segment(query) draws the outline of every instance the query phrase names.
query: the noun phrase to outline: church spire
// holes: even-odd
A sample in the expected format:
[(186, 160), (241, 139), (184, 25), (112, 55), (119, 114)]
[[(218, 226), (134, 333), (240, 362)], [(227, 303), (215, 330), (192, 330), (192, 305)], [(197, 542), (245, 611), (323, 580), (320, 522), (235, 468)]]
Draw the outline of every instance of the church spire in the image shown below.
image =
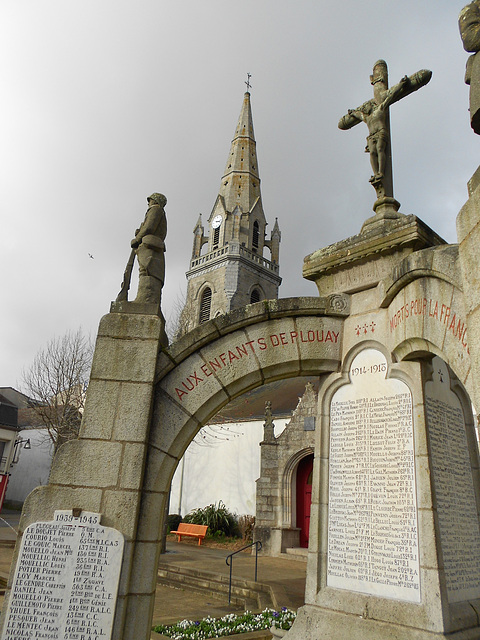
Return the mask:
[(260, 182), (256, 152), (256, 144), (254, 135), (253, 122), (250, 99), (250, 94), (248, 90), (244, 95), (243, 104), (222, 179), (219, 195), (223, 198), (226, 211), (231, 212), (238, 206), (244, 214), (250, 212), (260, 197)]
[[(188, 282), (186, 303), (181, 315), (179, 335), (208, 320), (233, 309), (264, 300), (276, 299), (281, 281), (279, 274), (279, 247), (281, 236), (279, 226), (275, 223), (270, 240), (266, 240), (266, 220), (260, 193), (260, 184), (249, 90), (245, 95), (220, 188), (205, 228), (200, 216), (194, 229), (194, 243), (190, 267), (186, 274)], [(271, 260), (264, 257), (264, 248), (269, 248)], [(201, 249), (207, 244), (206, 250)]]

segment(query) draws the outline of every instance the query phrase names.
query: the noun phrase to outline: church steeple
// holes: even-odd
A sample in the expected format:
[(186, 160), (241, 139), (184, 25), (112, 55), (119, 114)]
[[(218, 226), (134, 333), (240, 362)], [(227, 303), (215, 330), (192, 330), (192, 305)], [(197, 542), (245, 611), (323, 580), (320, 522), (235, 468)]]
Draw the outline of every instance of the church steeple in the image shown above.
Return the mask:
[(263, 209), (260, 190), (260, 184), (250, 96), (250, 92), (245, 92), (240, 114), (228, 157), (217, 198), (209, 218), (209, 252), (232, 243), (237, 243), (256, 254), (263, 255), (267, 223)]
[(236, 206), (240, 207), (243, 213), (250, 212), (260, 195), (260, 182), (256, 152), (256, 145), (250, 99), (250, 92), (245, 92), (243, 104), (222, 179), (219, 195), (223, 198), (226, 210), (232, 212)]
[[(277, 221), (274, 226), (270, 239), (266, 240), (266, 220), (262, 204), (250, 95), (248, 91), (244, 95), (243, 103), (218, 194), (208, 220), (207, 236), (200, 216), (194, 230), (194, 240), (191, 264), (186, 274), (188, 282), (186, 303), (180, 319), (179, 335), (216, 316), (237, 308), (266, 299), (276, 299), (281, 281), (279, 274), (279, 247), (281, 236)], [(270, 261), (263, 256), (265, 246), (270, 250)], [(207, 249), (202, 251), (202, 247), (208, 243)]]

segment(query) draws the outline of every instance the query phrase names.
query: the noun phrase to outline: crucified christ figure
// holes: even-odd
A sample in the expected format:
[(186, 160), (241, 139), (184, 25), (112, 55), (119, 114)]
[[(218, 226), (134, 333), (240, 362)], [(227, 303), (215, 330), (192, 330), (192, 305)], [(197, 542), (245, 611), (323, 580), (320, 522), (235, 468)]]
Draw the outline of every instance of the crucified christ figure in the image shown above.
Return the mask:
[(349, 109), (347, 114), (341, 118), (338, 125), (340, 129), (346, 130), (351, 128), (362, 121), (366, 123), (369, 131), (366, 150), (370, 155), (370, 160), (373, 172), (370, 181), (376, 190), (377, 198), (393, 197), (393, 184), (391, 158), (389, 113), (389, 106), (427, 84), (432, 76), (432, 72), (428, 70), (422, 70), (410, 76), (404, 76), (399, 83), (389, 89), (388, 84), (388, 72), (386, 62), (380, 59), (374, 66), (370, 80), (374, 90), (374, 97), (364, 103), (356, 109)]
[(383, 179), (385, 173), (387, 162), (387, 147), (390, 140), (388, 121), (388, 106), (393, 103), (404, 90), (409, 81), (408, 77), (404, 76), (381, 103), (377, 104), (374, 99), (368, 101), (357, 109), (349, 109), (347, 113), (366, 123), (369, 131), (365, 151), (370, 153), (370, 160), (373, 172), (369, 182), (374, 183)]

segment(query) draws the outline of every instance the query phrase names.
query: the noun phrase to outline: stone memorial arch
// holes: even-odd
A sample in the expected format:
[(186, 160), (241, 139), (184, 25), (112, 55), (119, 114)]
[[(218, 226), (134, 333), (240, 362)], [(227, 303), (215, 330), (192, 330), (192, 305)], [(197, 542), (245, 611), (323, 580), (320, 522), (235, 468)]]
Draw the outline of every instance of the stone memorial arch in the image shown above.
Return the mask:
[[(442, 423), (437, 404), (425, 398), (439, 396), (434, 377), (439, 368), (456, 400), (446, 404), (444, 414), (461, 406), (463, 420), (457, 419), (457, 430), (464, 429), (462, 457), (473, 469), (473, 481), (463, 487), (470, 511), (461, 515), (474, 533), (459, 542), (466, 546), (477, 539), (478, 505), (478, 457), (468, 399), (473, 387), (457, 246), (446, 245), (415, 216), (407, 216), (368, 229), (344, 242), (311, 255), (305, 259), (304, 275), (316, 281), (320, 297), (260, 302), (205, 323), (169, 347), (165, 347), (162, 320), (158, 305), (119, 301), (101, 321), (80, 437), (62, 446), (55, 460), (48, 486), (36, 488), (25, 503), (20, 525), (21, 536), (32, 523), (51, 522), (58, 513), (81, 519), (82, 514), (99, 514), (99, 525), (123, 534), (124, 548), (116, 604), (108, 632), (117, 640), (149, 639), (163, 520), (170, 481), (181, 456), (199, 429), (232, 398), (269, 381), (301, 375), (320, 376), (318, 429), (315, 454), (306, 602), (289, 634), (292, 638), (343, 637), (353, 631), (358, 638), (384, 638), (385, 629), (394, 629), (397, 638), (425, 638), (469, 627), (478, 631), (474, 606), (480, 587), (470, 572), (458, 588), (459, 559), (452, 550), (449, 522), (438, 515), (439, 489), (436, 495), (431, 480), (435, 473), (426, 408), (434, 412), (433, 423)], [(381, 543), (389, 547), (397, 571), (389, 571), (390, 592), (382, 587), (385, 569), (375, 556), (361, 559), (372, 564), (370, 576), (348, 566), (343, 540), (356, 541), (355, 532), (342, 530), (342, 517), (357, 526), (361, 509), (353, 509), (344, 501), (353, 499), (351, 487), (339, 493), (337, 472), (349, 480), (349, 455), (340, 452), (345, 440), (344, 406), (355, 424), (364, 420), (357, 399), (392, 427), (378, 446), (401, 442), (391, 462), (402, 460), (401, 493), (409, 497), (404, 510), (395, 511), (399, 488), (390, 486), (390, 519), (396, 535), (385, 532)], [(15, 561), (10, 582), (18, 604), (26, 594), (15, 579)], [(408, 527), (403, 552), (394, 545)], [(354, 456), (365, 455), (365, 441), (358, 441)], [(2, 638), (16, 637), (9, 634), (6, 611)], [(363, 536), (372, 536), (366, 521), (362, 520)], [(355, 556), (361, 557), (366, 548), (358, 546)], [(440, 456), (447, 454), (439, 446), (435, 455)], [(449, 484), (440, 477), (439, 488)], [(364, 484), (363, 497), (371, 495)]]
[[(63, 446), (54, 460), (49, 485), (35, 489), (25, 503), (20, 525), (20, 537), (32, 523), (53, 521), (56, 513), (67, 513), (81, 520), (81, 514), (100, 514), (100, 525), (118, 530), (124, 536), (124, 551), (111, 638), (136, 640), (149, 638), (165, 506), (173, 473), (186, 448), (203, 424), (231, 399), (252, 388), (277, 379), (336, 371), (340, 363), (343, 318), (348, 314), (348, 298), (340, 294), (323, 298), (303, 298), (261, 302), (201, 325), (169, 348), (164, 347), (163, 323), (158, 305), (123, 302), (112, 303), (112, 310), (100, 323), (80, 437)], [(17, 605), (25, 595), (16, 580)], [(6, 639), (19, 631), (11, 622), (12, 631), (4, 629)], [(16, 550), (14, 566), (20, 549), (20, 540)]]
[[(470, 398), (479, 403), (478, 293), (479, 175), (470, 182), (470, 198), (458, 219), (460, 245), (448, 245), (416, 216), (400, 214), (391, 179), (388, 106), (426, 84), (432, 73), (421, 70), (389, 89), (386, 63), (378, 61), (371, 78), (375, 97), (341, 118), (340, 127), (346, 130), (362, 121), (367, 123), (375, 192), (374, 216), (366, 220), (359, 234), (305, 257), (303, 275), (317, 284), (319, 297), (262, 301), (204, 323), (167, 348), (159, 300), (164, 277), (165, 196), (151, 195), (145, 221), (136, 233), (121, 292), (108, 315), (101, 319), (80, 436), (59, 449), (47, 486), (37, 488), (25, 501), (2, 620), (2, 640), (27, 640), (38, 635), (83, 640), (102, 637), (118, 640), (149, 639), (162, 527), (170, 481), (181, 456), (201, 426), (234, 397), (267, 382), (299, 375), (316, 375), (320, 377), (305, 602), (287, 636), (290, 640), (377, 640), (480, 639), (480, 466)], [(142, 286), (135, 302), (126, 301), (134, 254), (139, 261)]]

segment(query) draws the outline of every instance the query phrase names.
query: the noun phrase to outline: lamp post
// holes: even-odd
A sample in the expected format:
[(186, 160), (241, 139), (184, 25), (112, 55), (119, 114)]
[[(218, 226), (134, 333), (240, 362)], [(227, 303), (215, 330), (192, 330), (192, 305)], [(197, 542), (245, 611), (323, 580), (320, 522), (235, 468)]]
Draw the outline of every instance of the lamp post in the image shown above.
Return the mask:
[(18, 463), (20, 451), (22, 447), (22, 444), (25, 450), (30, 450), (31, 448), (31, 443), (29, 438), (27, 439), (18, 438), (15, 442), (14, 445), (14, 452), (12, 461), (12, 465)]

